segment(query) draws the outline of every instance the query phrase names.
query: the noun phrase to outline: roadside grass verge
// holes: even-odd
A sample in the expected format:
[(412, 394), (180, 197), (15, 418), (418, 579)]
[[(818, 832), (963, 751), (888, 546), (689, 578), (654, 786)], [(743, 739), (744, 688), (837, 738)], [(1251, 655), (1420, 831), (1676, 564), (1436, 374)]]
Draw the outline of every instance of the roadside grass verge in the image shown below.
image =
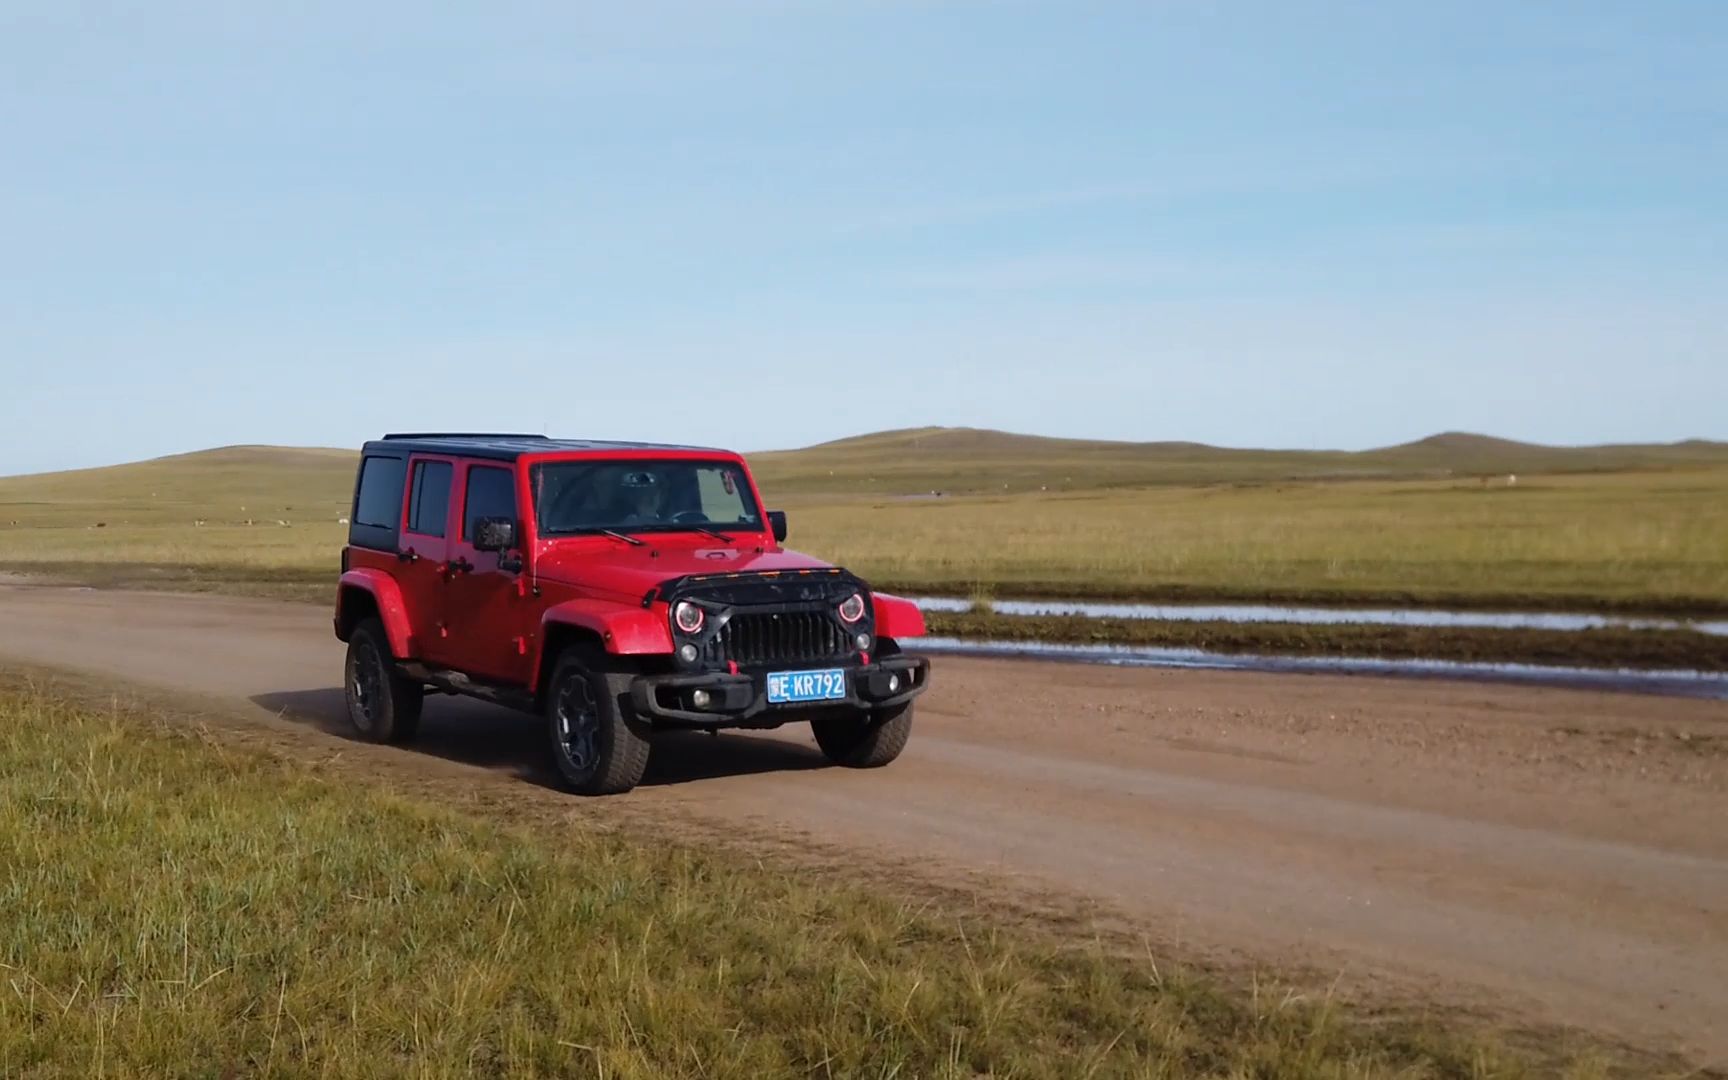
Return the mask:
[(926, 620), (931, 634), (969, 639), (1080, 644), (1111, 644), (1200, 649), (1221, 653), (1442, 660), (1458, 662), (1504, 662), (1587, 667), (1629, 667), (1674, 670), (1728, 671), (1728, 638), (1687, 630), (1605, 628), (1576, 631), (1486, 628), (1169, 621), (1078, 616), (1018, 616), (979, 612), (926, 612)]
[(1365, 1019), (1332, 1002), (1266, 986), (1240, 993), (1137, 957), (903, 902), (816, 874), (793, 874), (730, 853), (588, 824), (575, 812), (563, 830), (527, 829), (407, 797), (340, 771), (242, 747), (141, 704), (82, 705), (35, 676), (0, 674), (0, 1074), (13, 1075), (375, 1075), (1243, 1077), (1493, 1077), (1543, 1074), (1604, 1075), (1604, 1057), (1534, 1059), (1425, 1025)]

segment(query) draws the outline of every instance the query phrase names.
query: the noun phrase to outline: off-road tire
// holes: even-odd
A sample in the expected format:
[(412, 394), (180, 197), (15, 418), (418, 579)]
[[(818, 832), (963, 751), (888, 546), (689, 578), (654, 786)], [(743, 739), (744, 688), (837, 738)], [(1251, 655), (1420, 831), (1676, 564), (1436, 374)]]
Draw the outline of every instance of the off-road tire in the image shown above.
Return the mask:
[(372, 742), (401, 744), (412, 740), (418, 732), (423, 707), (425, 688), (421, 683), (403, 676), (397, 668), (384, 627), (376, 616), (359, 621), (350, 635), (345, 666), (345, 695), (349, 720), (359, 737)]
[(895, 760), (904, 748), (910, 736), (913, 717), (913, 702), (909, 702), (874, 712), (861, 711), (814, 717), (811, 723), (816, 742), (825, 756), (833, 763), (852, 768), (875, 768), (884, 766)]
[(628, 684), (627, 676), (606, 673), (602, 653), (575, 646), (560, 656), (546, 689), (545, 712), (552, 759), (560, 779), (569, 791), (584, 795), (622, 794), (637, 786), (645, 771), (650, 751), (647, 727), (635, 718), (623, 696)]

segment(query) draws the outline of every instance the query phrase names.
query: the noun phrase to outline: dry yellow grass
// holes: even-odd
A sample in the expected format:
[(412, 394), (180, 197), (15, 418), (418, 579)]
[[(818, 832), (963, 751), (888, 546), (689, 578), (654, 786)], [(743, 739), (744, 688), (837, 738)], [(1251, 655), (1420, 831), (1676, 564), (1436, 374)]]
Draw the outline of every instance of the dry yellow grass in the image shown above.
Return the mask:
[(1728, 603), (1728, 469), (1532, 477), (1508, 489), (1452, 480), (1165, 488), (1066, 495), (855, 500), (797, 499), (792, 506), (793, 542), (898, 587), (965, 593), (980, 582), (1002, 593), (1224, 597), (1329, 600), (1406, 599), (1435, 602), (1719, 609)]

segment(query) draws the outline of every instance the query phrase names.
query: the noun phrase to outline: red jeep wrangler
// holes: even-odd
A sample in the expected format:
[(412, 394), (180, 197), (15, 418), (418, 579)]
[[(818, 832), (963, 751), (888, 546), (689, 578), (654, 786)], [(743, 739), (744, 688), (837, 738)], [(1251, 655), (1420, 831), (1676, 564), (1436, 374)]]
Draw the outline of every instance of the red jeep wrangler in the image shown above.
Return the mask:
[(892, 762), (908, 740), (914, 698), (927, 687), (928, 662), (901, 652), (901, 641), (925, 633), (923, 616), (911, 602), (877, 593), (843, 569), (784, 549), (785, 514), (764, 510), (752, 475), (736, 453), (687, 447), (560, 440), (524, 435), (401, 434), (366, 443), (358, 472), (335, 614), (335, 635), (348, 644), (345, 683), (350, 720), (367, 740), (398, 742), (414, 737), (428, 686), (544, 714), (557, 770), (572, 790), (588, 794), (623, 793), (639, 783), (654, 729), (768, 728), (808, 720), (823, 754), (839, 764), (868, 768)]

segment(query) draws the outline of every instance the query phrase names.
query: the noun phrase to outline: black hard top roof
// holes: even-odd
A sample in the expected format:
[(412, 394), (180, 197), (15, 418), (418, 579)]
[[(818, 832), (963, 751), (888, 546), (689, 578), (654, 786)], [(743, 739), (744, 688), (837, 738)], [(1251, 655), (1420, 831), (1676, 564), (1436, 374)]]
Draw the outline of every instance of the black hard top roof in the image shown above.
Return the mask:
[(365, 444), (365, 451), (394, 450), (507, 460), (515, 460), (523, 454), (595, 451), (698, 451), (724, 454), (729, 452), (705, 447), (638, 442), (566, 439), (556, 439), (540, 434), (427, 432), (423, 433), (391, 433)]

